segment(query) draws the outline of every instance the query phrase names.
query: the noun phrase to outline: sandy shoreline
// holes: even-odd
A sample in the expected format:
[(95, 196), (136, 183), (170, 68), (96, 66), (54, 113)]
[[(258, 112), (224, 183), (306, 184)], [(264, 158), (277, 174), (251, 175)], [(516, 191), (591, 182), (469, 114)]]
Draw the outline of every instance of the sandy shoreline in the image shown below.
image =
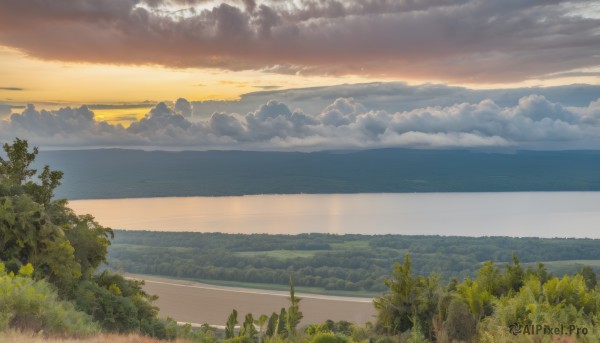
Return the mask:
[[(148, 293), (158, 295), (159, 299), (154, 304), (160, 308), (160, 317), (170, 317), (180, 322), (200, 323), (207, 323), (213, 325), (224, 325), (231, 310), (235, 308), (238, 312), (238, 319), (242, 319), (247, 313), (252, 312), (256, 319), (261, 313), (269, 315), (273, 312), (279, 313), (280, 309), (289, 306), (288, 292), (212, 285), (185, 280), (179, 280), (147, 275), (131, 274), (126, 274), (126, 277), (145, 280), (144, 290)], [(301, 299), (300, 308), (304, 316), (301, 324), (319, 323), (329, 319), (336, 321), (345, 320), (361, 324), (374, 319), (375, 311), (373, 307), (371, 298), (360, 298), (296, 293)]]

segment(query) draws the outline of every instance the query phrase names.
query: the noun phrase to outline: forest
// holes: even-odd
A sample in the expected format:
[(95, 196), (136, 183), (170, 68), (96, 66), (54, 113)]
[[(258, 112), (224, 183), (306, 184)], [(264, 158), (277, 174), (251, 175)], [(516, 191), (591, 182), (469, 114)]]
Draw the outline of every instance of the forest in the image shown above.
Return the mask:
[[(209, 343), (289, 343), (514, 342), (596, 342), (600, 337), (600, 286), (593, 268), (585, 265), (564, 276), (552, 273), (535, 254), (554, 261), (569, 259), (598, 259), (597, 243), (592, 240), (558, 240), (491, 238), (478, 239), (435, 237), (301, 235), (295, 240), (285, 236), (231, 236), (220, 234), (193, 235), (181, 233), (171, 235), (116, 232), (97, 223), (91, 215), (75, 215), (65, 200), (56, 199), (53, 194), (64, 174), (45, 165), (39, 173), (31, 167), (38, 151), (23, 140), (17, 139), (11, 144), (4, 144), (5, 157), (0, 160), (0, 340), (8, 332), (21, 331), (33, 332), (39, 337), (89, 337), (101, 332), (136, 333), (161, 339)], [(247, 314), (242, 320), (234, 308), (228, 318), (223, 318), (224, 331), (204, 324), (199, 328), (178, 324), (172, 319), (159, 317), (159, 310), (151, 303), (157, 298), (144, 292), (142, 282), (131, 280), (101, 266), (117, 264), (107, 253), (113, 241), (115, 252), (140, 250), (142, 256), (153, 249), (166, 258), (170, 248), (192, 257), (194, 249), (203, 249), (204, 257), (212, 254), (224, 259), (227, 254), (238, 258), (226, 260), (225, 268), (245, 268), (244, 260), (259, 261), (267, 268), (280, 268), (272, 260), (287, 261), (282, 257), (291, 252), (303, 264), (288, 266), (285, 282), (290, 291), (289, 306), (271, 314)], [(295, 286), (302, 278), (301, 270), (317, 260), (333, 270), (333, 275), (341, 280), (360, 280), (360, 275), (348, 275), (348, 271), (382, 268), (381, 286), (362, 284), (365, 290), (381, 289), (372, 302), (378, 314), (374, 322), (361, 326), (352, 323), (327, 321), (299, 327), (302, 316), (302, 299), (295, 294)], [(438, 270), (430, 270), (419, 262), (420, 254), (439, 252), (472, 258), (471, 267), (459, 267), (466, 275), (440, 275)], [(166, 260), (172, 270), (178, 261)], [(368, 268), (371, 262), (378, 268)]]
[(393, 149), (379, 149), (359, 151), (283, 152), (233, 151), (149, 151), (118, 149), (42, 151), (36, 164), (40, 169), (45, 164), (60, 165), (65, 174), (62, 185), (56, 189), (57, 196), (72, 199), (87, 199), (186, 196), (217, 196), (259, 194), (296, 194), (440, 192), (571, 191), (600, 191), (600, 152), (587, 150), (577, 151), (512, 151)]
[(158, 308), (152, 305), (154, 297), (144, 292), (142, 282), (124, 279), (122, 275), (98, 270), (101, 264), (107, 262), (107, 250), (114, 235), (112, 230), (99, 224), (89, 215), (77, 215), (67, 207), (67, 200), (54, 199), (54, 192), (63, 178), (63, 172), (50, 169), (46, 164), (40, 172), (30, 167), (39, 151), (36, 147), (30, 151), (27, 141), (16, 139), (13, 144), (4, 144), (5, 157), (0, 162), (0, 331), (12, 328), (45, 332), (49, 334), (85, 335), (105, 330), (123, 333), (134, 331), (163, 338), (174, 337), (175, 323), (158, 318)]
[(293, 271), (296, 286), (304, 291), (344, 294), (377, 294), (385, 289), (384, 280), (395, 262), (403, 260), (405, 254), (410, 254), (415, 275), (428, 275), (435, 272), (442, 280), (447, 281), (453, 278), (474, 277), (483, 263), (490, 260), (501, 263), (510, 262), (515, 252), (525, 266), (537, 267), (540, 262), (550, 271), (560, 276), (577, 272), (585, 265), (591, 266), (596, 272), (600, 271), (600, 240), (588, 239), (430, 236), (380, 235), (372, 236), (364, 235), (302, 234), (298, 235), (236, 234), (177, 232), (117, 231), (109, 251), (109, 267), (114, 270), (121, 270), (132, 273), (149, 274), (214, 282), (225, 281), (287, 286), (289, 273)]

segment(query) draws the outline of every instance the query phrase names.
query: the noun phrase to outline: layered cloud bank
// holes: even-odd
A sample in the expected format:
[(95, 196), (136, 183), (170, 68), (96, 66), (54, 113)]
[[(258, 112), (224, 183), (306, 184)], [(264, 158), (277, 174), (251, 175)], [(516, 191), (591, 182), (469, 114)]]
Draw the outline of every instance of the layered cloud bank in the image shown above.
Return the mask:
[(269, 100), (248, 112), (226, 111), (198, 114), (203, 104), (193, 104), (184, 99), (178, 99), (172, 106), (160, 102), (142, 119), (133, 123), (127, 128), (96, 120), (92, 111), (86, 106), (49, 111), (29, 106), (20, 113), (14, 113), (6, 120), (0, 121), (0, 137), (7, 142), (14, 137), (28, 138), (33, 144), (48, 148), (123, 147), (206, 150), (210, 149), (293, 150), (357, 149), (389, 147), (448, 148), (466, 147), (470, 148), (547, 149), (600, 149), (600, 98), (584, 106), (567, 106), (538, 94), (521, 96), (513, 105), (507, 106), (489, 98), (473, 102), (459, 102), (449, 105), (416, 107), (406, 110), (391, 111), (364, 104), (351, 97), (338, 97), (316, 112), (293, 107), (281, 101)]
[(600, 9), (590, 0), (561, 1), (557, 0), (507, 1), (487, 0), (403, 1), (381, 0), (350, 1), (342, 0), (302, 0), (298, 1), (256, 0), (213, 1), (207, 0), (63, 0), (41, 1), (4, 0), (0, 2), (0, 45), (9, 46), (41, 59), (112, 64), (159, 65), (178, 68), (209, 67), (237, 70), (259, 70), (277, 73), (333, 75), (346, 74), (455, 82), (485, 83), (512, 82), (530, 79), (580, 75), (598, 75)]

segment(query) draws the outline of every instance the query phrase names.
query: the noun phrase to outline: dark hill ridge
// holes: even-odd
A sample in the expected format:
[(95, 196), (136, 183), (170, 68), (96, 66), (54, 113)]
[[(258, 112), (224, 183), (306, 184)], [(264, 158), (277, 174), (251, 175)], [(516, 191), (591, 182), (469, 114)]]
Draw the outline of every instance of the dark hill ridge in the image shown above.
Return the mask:
[(66, 173), (63, 184), (56, 195), (72, 199), (180, 196), (214, 196), (260, 194), (402, 192), (484, 192), (525, 191), (600, 191), (600, 151), (518, 151), (511, 154), (461, 150), (433, 150), (383, 149), (348, 152), (335, 152), (331, 151), (306, 153), (296, 152), (198, 151), (171, 152), (113, 149), (48, 151), (40, 153), (37, 163), (58, 166)]

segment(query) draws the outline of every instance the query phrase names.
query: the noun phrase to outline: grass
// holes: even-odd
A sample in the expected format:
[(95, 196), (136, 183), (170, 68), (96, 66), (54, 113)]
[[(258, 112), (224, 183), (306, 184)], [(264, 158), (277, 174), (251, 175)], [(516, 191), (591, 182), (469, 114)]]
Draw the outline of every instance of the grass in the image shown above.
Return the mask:
[(367, 240), (356, 240), (354, 241), (347, 241), (339, 243), (330, 243), (331, 248), (332, 247), (334, 251), (337, 250), (352, 250), (359, 249), (363, 250), (366, 249), (370, 249), (370, 242)]
[(574, 265), (589, 266), (593, 268), (600, 268), (600, 260), (566, 260), (562, 261), (550, 261), (542, 262), (547, 266), (561, 266)]
[[(180, 280), (196, 282), (218, 286), (234, 287), (277, 291), (289, 291), (289, 285), (285, 285), (265, 283), (256, 283), (231, 281), (189, 278), (160, 275), (159, 274), (155, 275), (148, 274), (148, 276), (155, 276), (172, 280)], [(302, 293), (320, 295), (342, 296), (351, 297), (371, 297), (380, 296), (381, 292), (354, 291), (332, 290), (327, 290), (317, 287), (294, 286), (295, 290)], [(143, 276), (144, 274), (136, 274), (136, 276)]]
[[(112, 243), (113, 246), (125, 249), (136, 250), (138, 251), (147, 249), (149, 245), (139, 244), (117, 243)], [(191, 247), (160, 247), (158, 248), (164, 249), (168, 249), (178, 253), (194, 252), (198, 249)]]
[(310, 258), (319, 253), (330, 253), (343, 250), (365, 250), (370, 249), (369, 241), (362, 240), (358, 241), (347, 241), (339, 243), (330, 243), (332, 250), (285, 250), (281, 249), (277, 250), (259, 251), (252, 251), (236, 252), (235, 255), (241, 257), (250, 257), (263, 256), (273, 258), (279, 260), (284, 260), (292, 258)]
[[(589, 266), (596, 270), (597, 272), (600, 271), (600, 260), (563, 260), (561, 261), (541, 261), (544, 265), (549, 271), (553, 272), (558, 275), (568, 274), (574, 270), (579, 270), (585, 266)], [(526, 268), (530, 266), (534, 268), (537, 266), (537, 262), (535, 263), (523, 263), (523, 266)]]
[(327, 252), (330, 250), (271, 250), (269, 251), (254, 251), (236, 252), (235, 255), (241, 257), (250, 257), (263, 256), (277, 259), (278, 260), (284, 260), (292, 258), (309, 258), (320, 252)]
[(279, 260), (283, 260), (297, 258), (310, 258), (319, 253), (333, 253), (337, 251), (350, 250), (366, 250), (370, 249), (369, 241), (363, 240), (357, 240), (355, 241), (348, 241), (337, 243), (330, 243), (332, 250), (283, 250), (283, 249), (263, 251), (252, 251), (236, 252), (235, 255), (241, 257), (250, 257), (263, 256), (273, 258)]
[[(163, 341), (135, 334), (120, 335), (114, 334), (101, 334), (84, 337), (69, 337), (47, 336), (40, 333), (24, 332), (14, 330), (10, 330), (6, 332), (0, 332), (0, 342), (5, 343), (103, 343), (107, 342), (116, 343), (163, 343)], [(178, 339), (172, 343), (187, 343), (190, 341)]]

